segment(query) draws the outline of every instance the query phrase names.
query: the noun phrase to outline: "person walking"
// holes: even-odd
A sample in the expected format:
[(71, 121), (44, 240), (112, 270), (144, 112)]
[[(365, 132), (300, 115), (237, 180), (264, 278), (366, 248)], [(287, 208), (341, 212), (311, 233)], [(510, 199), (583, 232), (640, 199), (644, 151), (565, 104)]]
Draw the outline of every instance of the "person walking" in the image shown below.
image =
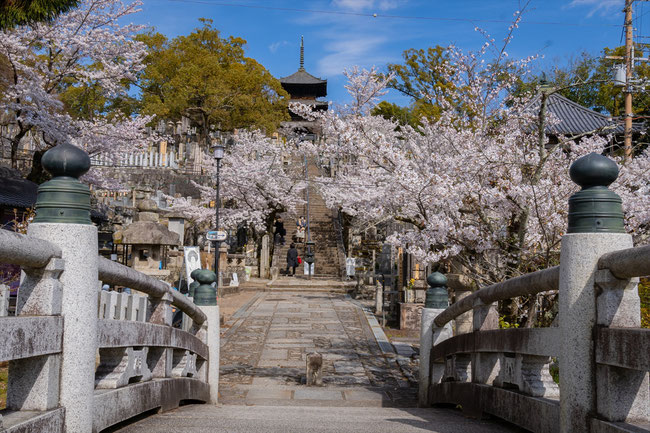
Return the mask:
[(294, 276), (295, 274), (296, 269), (298, 265), (298, 252), (296, 248), (295, 249), (295, 244), (291, 243), (289, 249), (287, 253), (287, 262), (286, 275), (290, 275), (289, 272), (289, 269), (292, 268), (292, 273), (291, 275)]
[(286, 230), (284, 227), (284, 223), (281, 217), (278, 217), (275, 222), (275, 243), (279, 243), (283, 245), (284, 245), (285, 241)]
[(305, 231), (306, 223), (305, 218), (301, 216), (296, 222), (296, 241), (300, 243), (300, 242), (304, 242), (305, 236)]

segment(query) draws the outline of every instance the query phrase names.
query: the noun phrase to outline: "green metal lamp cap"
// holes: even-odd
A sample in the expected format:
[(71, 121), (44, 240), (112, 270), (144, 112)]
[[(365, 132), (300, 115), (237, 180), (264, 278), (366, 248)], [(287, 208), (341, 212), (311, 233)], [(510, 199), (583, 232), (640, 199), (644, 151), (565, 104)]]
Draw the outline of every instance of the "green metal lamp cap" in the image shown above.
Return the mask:
[(42, 164), (46, 171), (54, 177), (71, 177), (77, 179), (84, 174), (90, 169), (91, 163), (90, 159), (87, 153), (81, 149), (68, 143), (62, 143), (47, 151), (42, 158)]
[(442, 273), (438, 272), (434, 272), (430, 274), (429, 274), (427, 278), (427, 282), (430, 287), (445, 287), (447, 284), (447, 279)]
[(615, 181), (618, 176), (619, 170), (617, 164), (612, 160), (602, 155), (595, 153), (591, 153), (576, 160), (571, 166), (569, 171), (571, 179), (577, 184), (581, 186), (582, 190), (572, 195), (569, 200), (568, 228), (567, 233), (625, 233), (624, 220), (621, 198), (615, 193), (609, 190), (608, 186)]
[(427, 280), (429, 287), (426, 291), (425, 296), (425, 308), (442, 309), (446, 309), (449, 305), (448, 293), (446, 287), (447, 283), (447, 279), (441, 272), (434, 272), (428, 275)]
[(67, 143), (62, 143), (47, 151), (43, 156), (41, 162), (46, 171), (52, 175), (53, 179), (40, 185), (38, 189), (37, 201), (35, 207), (36, 215), (34, 219), (34, 223), (51, 223), (92, 224), (90, 217), (90, 191), (87, 185), (80, 182), (78, 178), (90, 169), (90, 159), (87, 153), (81, 149)]
[(194, 304), (201, 306), (217, 306), (217, 297), (216, 288), (212, 286), (212, 283), (216, 282), (217, 278), (216, 274), (212, 271), (207, 269), (196, 269), (189, 275), (200, 284), (194, 288)]
[(580, 158), (573, 163), (570, 168), (569, 173), (572, 180), (584, 189), (595, 187), (599, 187), (606, 188), (615, 181), (619, 173), (618, 165), (612, 160), (600, 154), (593, 152)]

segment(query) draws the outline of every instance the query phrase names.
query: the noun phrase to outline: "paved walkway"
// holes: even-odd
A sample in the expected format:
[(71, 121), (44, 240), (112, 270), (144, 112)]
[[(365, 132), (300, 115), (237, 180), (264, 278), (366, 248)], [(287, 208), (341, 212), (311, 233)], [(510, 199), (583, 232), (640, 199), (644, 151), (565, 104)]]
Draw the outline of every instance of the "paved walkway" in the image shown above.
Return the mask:
[[(415, 409), (417, 385), (412, 378), (413, 361), (395, 353), (372, 316), (345, 295), (319, 292), (265, 292), (257, 294), (231, 318), (231, 326), (224, 334), (222, 340), (220, 393), (221, 406), (201, 405), (185, 406), (170, 412), (145, 418), (118, 431), (125, 432), (236, 432), (240, 433), (265, 432), (417, 432), (509, 432), (520, 431), (500, 422), (468, 420), (459, 411), (433, 408)], [(324, 387), (305, 387), (305, 355), (315, 350), (324, 355)]]
[[(220, 390), (222, 404), (338, 406), (394, 406), (415, 407), (417, 387), (399, 365), (390, 345), (383, 338), (383, 333), (377, 325), (372, 329), (362, 309), (344, 295), (318, 292), (260, 293), (240, 314), (237, 321), (224, 336), (222, 344)], [(323, 354), (323, 387), (305, 387), (305, 357), (310, 351)], [(377, 344), (377, 332), (381, 345)]]
[(446, 409), (389, 408), (299, 407), (286, 407), (280, 408), (269, 406), (224, 406), (216, 408), (207, 405), (185, 406), (173, 411), (151, 417), (118, 431), (125, 433), (167, 433), (171, 432), (196, 433), (395, 433), (435, 432), (440, 433), (506, 433), (518, 431), (502, 423), (495, 422), (468, 420), (457, 411)]

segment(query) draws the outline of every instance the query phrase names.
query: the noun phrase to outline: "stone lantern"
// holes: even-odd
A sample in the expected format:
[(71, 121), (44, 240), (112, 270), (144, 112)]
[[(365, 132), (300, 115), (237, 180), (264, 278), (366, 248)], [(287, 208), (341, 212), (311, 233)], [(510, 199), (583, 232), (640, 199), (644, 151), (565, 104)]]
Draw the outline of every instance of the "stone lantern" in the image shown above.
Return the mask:
[(164, 224), (160, 223), (159, 211), (154, 201), (150, 199), (145, 199), (139, 203), (135, 221), (127, 227), (121, 234), (121, 242), (126, 245), (131, 245), (131, 267), (148, 275), (164, 279), (170, 275), (170, 271), (166, 269), (167, 250), (168, 246), (178, 246), (180, 242), (179, 235), (169, 230)]

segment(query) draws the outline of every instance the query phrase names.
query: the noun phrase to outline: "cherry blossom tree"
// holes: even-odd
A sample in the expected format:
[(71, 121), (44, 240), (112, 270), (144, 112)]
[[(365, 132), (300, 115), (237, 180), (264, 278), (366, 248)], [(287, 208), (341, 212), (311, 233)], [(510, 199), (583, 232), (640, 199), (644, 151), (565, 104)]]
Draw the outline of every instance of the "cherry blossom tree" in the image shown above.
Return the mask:
[[(7, 136), (2, 138), (10, 144), (12, 165), (16, 166), (17, 152), (22, 141), (30, 134), (37, 137), (39, 151), (65, 141), (83, 147), (91, 154), (101, 153), (109, 157), (145, 143), (144, 127), (150, 118), (129, 115), (111, 102), (128, 97), (128, 84), (143, 67), (142, 63), (146, 53), (144, 45), (132, 39), (143, 26), (122, 23), (139, 10), (140, 1), (125, 3), (120, 0), (83, 0), (79, 7), (61, 15), (50, 23), (39, 23), (0, 32), (0, 63), (5, 64), (0, 79), (0, 112), (6, 113), (3, 123), (12, 125)], [(83, 116), (72, 114), (64, 102), (65, 92), (74, 92), (96, 94)]]
[[(302, 194), (306, 184), (300, 178), (300, 168), (293, 163), (290, 156), (295, 150), (292, 143), (267, 137), (259, 131), (240, 130), (233, 137), (232, 144), (228, 145), (220, 167), (221, 197), (220, 227), (234, 228), (243, 224), (264, 232), (270, 232), (276, 215), (293, 209), (303, 203)], [(186, 215), (194, 224), (215, 227), (215, 210), (208, 207), (215, 199), (214, 185), (208, 185), (192, 182), (201, 192), (200, 200), (192, 202), (184, 198), (169, 198), (172, 208)], [(208, 159), (207, 170), (211, 178), (216, 179), (216, 161)]]
[[(338, 162), (334, 177), (319, 179), (322, 194), (329, 206), (337, 206), (363, 224), (394, 220), (404, 222), (405, 229), (390, 236), (387, 241), (404, 248), (423, 264), (450, 263), (478, 287), (556, 264), (559, 259), (559, 242), (566, 229), (568, 198), (578, 187), (569, 180), (568, 168), (575, 159), (591, 152), (603, 153), (608, 141), (595, 131), (582, 137), (560, 137), (557, 144), (548, 144), (544, 131), (544, 123), (556, 121), (543, 112), (531, 110), (529, 98), (514, 98), (511, 91), (518, 78), (527, 73), (532, 59), (510, 60), (505, 49), (519, 20), (518, 15), (501, 47), (490, 37), (478, 53), (466, 53), (453, 46), (448, 48), (448, 62), (440, 66), (450, 87), (451, 97), (438, 102), (443, 109), (438, 120), (423, 119), (418, 129), (368, 113), (383, 91), (386, 79), (373, 70), (368, 71), (355, 69), (347, 72), (352, 104), (324, 113), (310, 113), (307, 107), (291, 107), (299, 114), (320, 121), (326, 141), (314, 151)], [(647, 153), (627, 163), (620, 161), (621, 175), (613, 187), (623, 198), (628, 226), (639, 239), (645, 236), (650, 218), (647, 180), (650, 158)]]

